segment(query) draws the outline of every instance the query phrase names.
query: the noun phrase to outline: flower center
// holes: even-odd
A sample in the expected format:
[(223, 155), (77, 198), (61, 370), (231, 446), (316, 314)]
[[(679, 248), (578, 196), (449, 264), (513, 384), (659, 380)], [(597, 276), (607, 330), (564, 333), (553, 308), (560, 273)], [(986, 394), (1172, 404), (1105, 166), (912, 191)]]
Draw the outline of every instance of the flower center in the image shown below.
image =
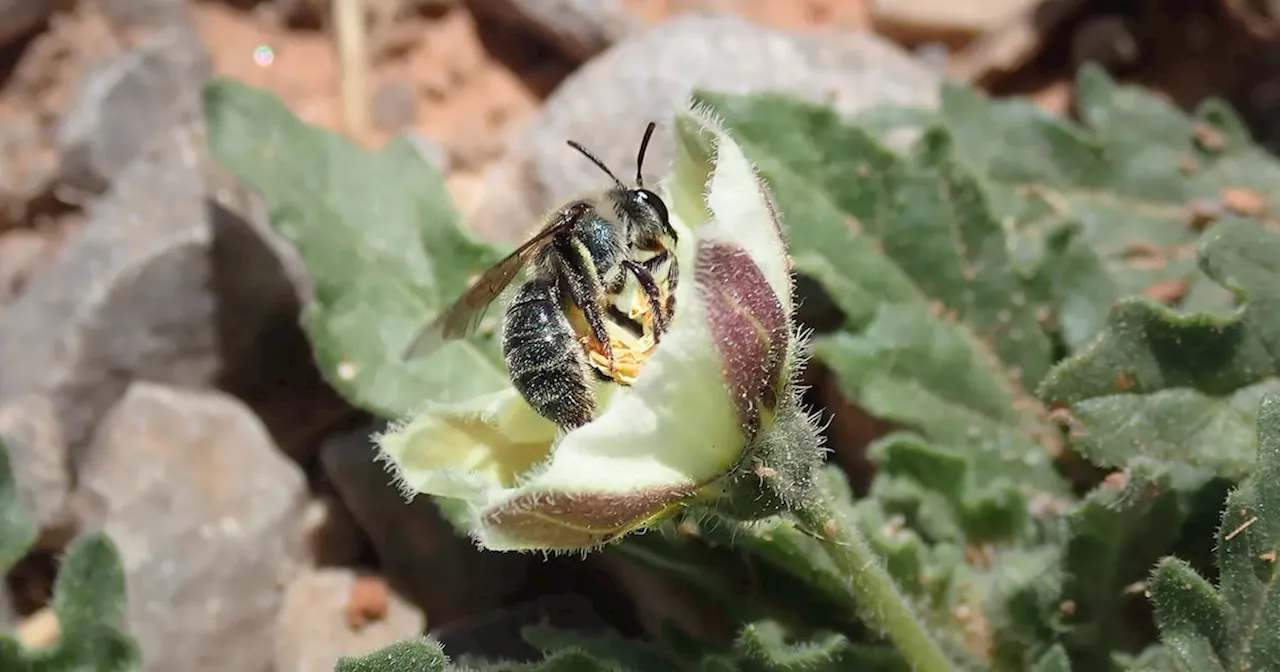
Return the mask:
[[(608, 350), (593, 337), (580, 310), (571, 308), (569, 318), (592, 367), (619, 384), (628, 386), (634, 383), (644, 364), (657, 346), (654, 337), (655, 318), (647, 296), (632, 278), (615, 297), (604, 317), (604, 321), (609, 338), (608, 348), (612, 349), (614, 356), (613, 370), (609, 365)], [(658, 277), (659, 305), (665, 305), (670, 294), (665, 277)]]

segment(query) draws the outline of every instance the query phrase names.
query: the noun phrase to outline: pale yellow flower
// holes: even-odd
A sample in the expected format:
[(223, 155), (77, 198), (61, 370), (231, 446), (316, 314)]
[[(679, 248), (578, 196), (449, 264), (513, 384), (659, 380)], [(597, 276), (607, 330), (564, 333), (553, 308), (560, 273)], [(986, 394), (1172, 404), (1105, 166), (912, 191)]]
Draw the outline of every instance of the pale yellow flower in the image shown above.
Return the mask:
[[(566, 434), (531, 409), (513, 387), (457, 404), (428, 404), (420, 414), (377, 438), (385, 459), (394, 465), (397, 483), (409, 494), (422, 493), (465, 501), (469, 528), (481, 546), (495, 550), (572, 550), (593, 548), (660, 521), (680, 507), (734, 500), (730, 476), (748, 474), (754, 482), (785, 468), (794, 487), (804, 488), (818, 449), (809, 418), (799, 411), (794, 379), (802, 355), (792, 317), (792, 280), (789, 260), (771, 196), (740, 147), (705, 109), (681, 108), (675, 118), (676, 162), (659, 189), (680, 239), (675, 251), (681, 272), (674, 321), (631, 385), (601, 384), (595, 420)], [(801, 426), (795, 448), (791, 438), (764, 435), (776, 426)], [(779, 451), (798, 450), (794, 459), (779, 456)]]

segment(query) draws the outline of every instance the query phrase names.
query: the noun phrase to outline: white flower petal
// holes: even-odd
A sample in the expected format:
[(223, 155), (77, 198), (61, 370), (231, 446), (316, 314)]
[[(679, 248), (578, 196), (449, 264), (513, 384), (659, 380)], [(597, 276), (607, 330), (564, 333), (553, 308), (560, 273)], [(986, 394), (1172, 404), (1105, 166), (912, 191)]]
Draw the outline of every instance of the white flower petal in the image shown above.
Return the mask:
[(739, 462), (759, 422), (761, 407), (775, 403), (790, 338), (791, 278), (786, 252), (771, 201), (746, 156), (704, 109), (677, 111), (677, 170), (661, 185), (679, 240), (675, 251), (681, 272), (674, 321), (631, 387), (602, 386), (595, 420), (554, 442), (555, 426), (538, 416), (512, 388), (455, 407), (432, 406), (423, 416), (381, 438), (384, 451), (399, 467), (405, 489), (469, 500), (474, 517), (473, 531), (484, 546), (494, 550), (575, 549), (599, 545), (658, 519), (728, 473)]
[(397, 467), (397, 484), (407, 492), (463, 499), (481, 507), (515, 484), (521, 475), (546, 459), (557, 430), (555, 425), (536, 413), (511, 386), (502, 390), (458, 404), (428, 404), (424, 411), (409, 422), (392, 427), (377, 439), (382, 451)]
[[(710, 182), (706, 199), (713, 216), (711, 224), (698, 232), (700, 237), (735, 243), (745, 249), (765, 276), (777, 296), (783, 301), (787, 314), (791, 313), (792, 276), (785, 243), (782, 237), (775, 208), (752, 165), (739, 146), (720, 131), (716, 136), (716, 166)], [(719, 128), (703, 126), (703, 133), (715, 133)]]
[[(633, 491), (678, 486), (689, 488), (723, 473), (741, 455), (742, 445), (736, 410), (724, 384), (715, 338), (708, 328), (706, 309), (688, 271), (676, 291), (677, 315), (669, 332), (664, 336), (632, 386), (614, 389), (608, 399), (601, 399), (601, 409), (595, 421), (568, 434), (557, 445), (545, 470), (534, 475), (522, 488), (563, 492)], [(692, 232), (673, 214), (672, 223), (682, 237), (677, 254), (681, 269), (693, 269), (696, 240)]]

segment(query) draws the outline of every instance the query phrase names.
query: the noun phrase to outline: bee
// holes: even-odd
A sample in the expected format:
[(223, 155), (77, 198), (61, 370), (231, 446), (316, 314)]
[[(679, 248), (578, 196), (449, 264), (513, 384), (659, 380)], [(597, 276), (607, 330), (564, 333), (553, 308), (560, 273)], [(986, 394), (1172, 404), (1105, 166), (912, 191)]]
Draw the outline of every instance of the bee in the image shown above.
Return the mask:
[[(656, 125), (650, 122), (646, 129), (637, 155), (635, 187), (628, 187), (599, 159), (575, 140), (567, 142), (611, 178), (615, 185), (597, 194), (573, 200), (551, 212), (534, 235), (480, 276), (454, 303), (419, 330), (406, 347), (402, 359), (428, 356), (446, 341), (473, 335), (489, 305), (508, 287), (521, 269), (530, 264), (530, 278), (518, 287), (506, 310), (501, 339), (503, 356), (515, 388), (538, 413), (568, 430), (588, 423), (595, 414), (595, 395), (591, 372), (622, 382), (608, 324), (626, 321), (616, 302), (634, 277), (651, 323), (651, 340), (654, 347), (669, 325), (675, 309), (674, 290), (679, 277), (674, 250), (678, 238), (661, 197), (644, 187), (642, 173), (645, 152)], [(589, 348), (602, 357), (603, 367), (592, 364)]]

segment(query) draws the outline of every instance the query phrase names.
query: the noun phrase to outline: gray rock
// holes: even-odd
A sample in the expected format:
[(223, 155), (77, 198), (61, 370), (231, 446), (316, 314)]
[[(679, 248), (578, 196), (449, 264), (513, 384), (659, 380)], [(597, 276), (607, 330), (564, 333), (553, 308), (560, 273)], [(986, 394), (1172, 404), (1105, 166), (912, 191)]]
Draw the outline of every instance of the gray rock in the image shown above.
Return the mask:
[[(0, 124), (0, 230), (8, 223), (19, 222), (26, 217), (30, 203), (48, 190), (53, 183), (56, 173), (56, 164), (44, 149), (45, 140), (41, 127), (31, 117), (20, 117)], [(0, 264), (0, 275), (6, 272)]]
[(486, 122), (478, 117), (473, 117), (463, 122), (456, 134), (449, 141), (446, 146), (448, 154), (447, 163), (452, 169), (466, 173), (477, 173), (501, 157), (505, 146), (505, 139), (503, 135), (493, 131)]
[(938, 72), (945, 72), (951, 57), (951, 49), (944, 43), (934, 41), (922, 44), (913, 49), (914, 56), (924, 65)]
[(305, 478), (300, 469), (279, 452), (261, 422), (238, 400), (222, 393), (177, 389), (138, 381), (104, 419), (79, 472), (75, 508), (86, 529), (104, 529), (120, 550), (128, 591), (127, 627), (143, 649), (144, 671), (214, 672), (224, 670), (267, 671), (272, 659), (272, 628), (281, 605), (283, 580), (297, 570), (302, 556), (301, 517), (305, 502)]
[(0, 314), (0, 399), (16, 399), (32, 393), (49, 397), (61, 421), (73, 464), (90, 437), (96, 422), (135, 377), (184, 385), (208, 384), (221, 368), (217, 302), (211, 288), (215, 282), (210, 252), (213, 242), (197, 166), (201, 140), (190, 133), (170, 131), (159, 136), (157, 144), (124, 172), (105, 198), (95, 203), (79, 236), (62, 247), (53, 261), (29, 281), (23, 293)]
[[(243, 321), (246, 317), (244, 310), (252, 303), (261, 304), (260, 311), (264, 315), (295, 314), (300, 302), (310, 302), (314, 297), (314, 287), (297, 248), (271, 228), (268, 211), (260, 194), (244, 184), (217, 162), (212, 160), (202, 162), (201, 168), (218, 245), (214, 251), (217, 267), (221, 269), (219, 293), (241, 299), (236, 319)], [(203, 148), (205, 141), (202, 135), (199, 140)]]
[(571, 139), (583, 143), (623, 177), (634, 174), (636, 153), (645, 124), (653, 120), (659, 125), (646, 159), (646, 175), (653, 179), (664, 173), (673, 153), (669, 126), (673, 108), (687, 99), (695, 88), (741, 93), (764, 91), (786, 92), (829, 105), (846, 114), (881, 104), (934, 104), (940, 77), (897, 46), (869, 33), (776, 31), (733, 16), (691, 14), (676, 18), (624, 41), (584, 65), (563, 82), (509, 148), (507, 157), (492, 169), (486, 180), (484, 206), (475, 213), (472, 224), (482, 233), (513, 242), (522, 238), (536, 226), (539, 216), (562, 201), (607, 186), (607, 179), (596, 167), (564, 144)]
[(36, 394), (49, 397), (61, 420), (73, 463), (90, 438), (95, 423), (134, 378), (196, 387), (219, 382), (241, 362), (258, 371), (262, 362), (246, 355), (257, 352), (263, 329), (285, 318), (295, 324), (299, 297), (310, 297), (311, 287), (298, 253), (271, 231), (263, 203), (208, 158), (203, 129), (196, 125), (156, 129), (150, 144), (119, 177), (108, 192), (87, 211), (85, 224), (25, 286), (22, 293), (0, 313), (0, 400)]
[(530, 559), (525, 555), (481, 552), (469, 539), (457, 532), (441, 515), (435, 503), (427, 496), (416, 497), (409, 503), (392, 484), (383, 464), (375, 461), (370, 436), (375, 427), (366, 427), (334, 435), (321, 446), (320, 459), (325, 471), (356, 520), (368, 536), (380, 560), (380, 567), (387, 579), (415, 604), (424, 609), (433, 625), (493, 608), (502, 596), (523, 582)]
[[(71, 487), (65, 441), (52, 403), (40, 396), (30, 396), (0, 405), (0, 435), (8, 451), (21, 505), (25, 513), (36, 522), (43, 536), (47, 537), (53, 532), (66, 530), (69, 526), (68, 499)], [(68, 535), (59, 535), (64, 542)], [(45, 547), (54, 545), (46, 542)]]
[(216, 270), (213, 290), (223, 308), (219, 315), (224, 370), (219, 385), (247, 402), (267, 424), (280, 447), (300, 464), (313, 464), (320, 439), (353, 410), (322, 378), (298, 318), (301, 302), (311, 300), (314, 287), (296, 248), (272, 229), (263, 198), (213, 160), (203, 164), (208, 209), (214, 231), (213, 262)]
[(29, 278), (52, 259), (57, 246), (56, 238), (45, 231), (22, 228), (0, 232), (0, 306), (7, 304), (18, 295)]
[(24, 36), (52, 14), (55, 8), (55, 3), (51, 0), (0, 0), (0, 47), (6, 46), (17, 39)]
[(628, 10), (620, 0), (469, 0), (468, 4), (476, 13), (484, 17), (503, 22), (534, 33), (570, 57), (579, 60), (591, 58), (621, 39), (640, 30), (643, 24), (639, 17)]
[(286, 589), (284, 601), (275, 626), (274, 672), (331, 672), (340, 657), (362, 655), (404, 639), (420, 636), (427, 626), (422, 612), (392, 592), (388, 592), (384, 615), (357, 628), (351, 627), (345, 614), (358, 580), (369, 580), (347, 569), (308, 569), (295, 576)]
[(449, 150), (439, 143), (415, 129), (407, 129), (403, 134), (404, 138), (413, 145), (422, 159), (442, 175), (447, 174), (453, 166)]
[(402, 81), (382, 83), (375, 92), (372, 103), (374, 123), (383, 130), (394, 132), (414, 123), (417, 113), (414, 86)]
[(157, 32), (137, 47), (91, 68), (86, 74), (58, 129), (55, 145), (60, 161), (59, 174), (62, 183), (77, 190), (94, 193), (101, 193), (118, 174), (143, 151), (159, 129), (171, 128), (184, 121), (198, 118), (201, 104), (200, 89), (212, 72), (210, 57), (194, 28), (184, 25), (175, 25)]
[(190, 20), (189, 2), (185, 0), (97, 0), (96, 5), (102, 15), (111, 25), (114, 30), (125, 31), (134, 28), (156, 28), (182, 24)]

